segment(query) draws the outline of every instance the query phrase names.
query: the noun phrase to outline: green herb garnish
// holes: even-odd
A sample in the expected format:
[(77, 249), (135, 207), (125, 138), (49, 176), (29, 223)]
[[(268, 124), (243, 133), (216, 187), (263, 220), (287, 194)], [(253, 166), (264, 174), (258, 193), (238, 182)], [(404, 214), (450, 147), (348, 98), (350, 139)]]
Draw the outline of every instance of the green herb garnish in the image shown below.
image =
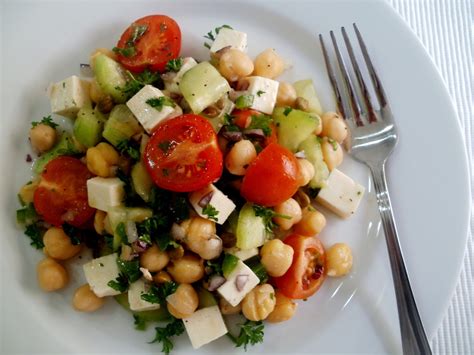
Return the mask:
[(180, 56), (179, 58), (169, 60), (164, 68), (168, 71), (178, 72), (181, 68), (183, 64), (183, 60)]
[(129, 71), (126, 72), (128, 78), (126, 83), (123, 88), (117, 86), (117, 89), (123, 92), (129, 98), (133, 96), (138, 92), (146, 85), (157, 85), (162, 83), (161, 78), (159, 72), (152, 72), (146, 68), (144, 71), (138, 74), (133, 74)]
[(34, 207), (34, 203), (31, 203), (26, 206), (16, 211), (16, 218), (18, 223), (24, 225), (29, 225), (34, 223), (38, 220), (38, 216)]
[(265, 91), (259, 90), (258, 90), (256, 94), (257, 94), (258, 98), (259, 97), (263, 94), (265, 93)]
[(268, 280), (268, 275), (263, 265), (260, 261), (259, 257), (253, 257), (245, 262), (246, 264), (254, 273), (259, 279), (261, 284), (266, 283)]
[(162, 96), (158, 98), (151, 98), (147, 100), (146, 99), (146, 104), (147, 104), (152, 107), (161, 112), (165, 106), (174, 107), (177, 105), (173, 102), (173, 100), (168, 97), (164, 96)]
[(124, 222), (120, 222), (116, 227), (115, 232), (120, 238), (123, 244), (128, 244), (128, 238), (126, 234), (126, 231)]
[(236, 337), (227, 332), (227, 336), (235, 343), (236, 347), (241, 347), (243, 346), (246, 351), (248, 345), (254, 345), (263, 342), (264, 332), (264, 325), (262, 321), (255, 322), (248, 320), (245, 323), (241, 324), (240, 332), (238, 336)]
[(138, 314), (134, 314), (133, 316), (134, 320), (135, 329), (138, 330), (142, 331), (146, 329), (146, 320), (139, 315)]
[(285, 116), (288, 116), (290, 112), (294, 109), (290, 107), (286, 107), (284, 110), (284, 112), (283, 112)]
[(274, 228), (276, 228), (276, 224), (272, 221), (274, 217), (278, 217), (287, 219), (291, 219), (291, 217), (289, 216), (276, 213), (273, 209), (261, 206), (254, 204), (253, 207), (256, 216), (261, 217), (262, 217), (264, 224), (265, 224), (265, 228), (268, 232), (272, 233)]
[(163, 153), (167, 154), (169, 151), (172, 145), (171, 141), (167, 140), (166, 140), (159, 143), (158, 146), (163, 152)]
[(337, 151), (337, 150), (339, 146), (337, 142), (338, 141), (333, 140), (335, 139), (329, 138), (328, 137), (328, 142), (332, 145), (333, 151)]
[(174, 319), (164, 327), (155, 327), (156, 334), (154, 339), (150, 343), (158, 342), (162, 344), (162, 348), (161, 351), (166, 354), (170, 353), (174, 346), (170, 338), (181, 335), (184, 332), (185, 328), (182, 320)]
[(39, 225), (35, 223), (27, 226), (24, 233), (27, 236), (31, 239), (30, 244), (32, 246), (37, 249), (42, 249), (44, 246), (43, 240), (43, 236), (45, 232), (45, 229), (39, 226)]
[(245, 94), (238, 97), (235, 102), (235, 107), (239, 109), (242, 109), (251, 107), (253, 103), (254, 99), (254, 95), (249, 94)]
[(140, 160), (140, 148), (137, 142), (130, 140), (125, 139), (125, 140), (120, 141), (117, 146), (117, 148), (120, 152), (120, 153), (128, 155), (131, 158), (136, 161)]
[(55, 128), (59, 125), (52, 121), (51, 115), (43, 117), (41, 121), (37, 122), (37, 121), (32, 122), (32, 127), (35, 127), (40, 124), (46, 125), (51, 127), (55, 129)]
[(63, 229), (65, 234), (70, 238), (71, 242), (73, 245), (77, 245), (81, 244), (82, 235), (84, 231), (65, 222), (62, 226)]
[(133, 23), (131, 26), (132, 31), (130, 36), (123, 48), (115, 47), (113, 49), (114, 52), (128, 58), (135, 56), (137, 52), (135, 46), (136, 42), (144, 35), (148, 28), (148, 25), (145, 24), (141, 25)]
[(224, 277), (226, 278), (230, 275), (237, 265), (239, 258), (234, 255), (230, 254), (225, 254), (224, 259), (222, 265), (222, 272)]
[(107, 284), (108, 286), (117, 291), (122, 293), (126, 291), (128, 287), (128, 281), (124, 274), (119, 274), (119, 276), (114, 280), (110, 280)]
[(262, 129), (263, 133), (264, 133), (266, 137), (271, 136), (272, 132), (271, 123), (272, 123), (272, 119), (271, 117), (267, 115), (262, 114), (260, 115), (252, 115), (251, 123), (250, 124), (248, 128), (249, 129)]
[(142, 293), (141, 299), (147, 302), (155, 304), (159, 304), (162, 306), (166, 306), (166, 298), (170, 295), (176, 292), (177, 288), (178, 288), (178, 284), (172, 281), (166, 282), (158, 286), (153, 284), (150, 288), (147, 293)]
[(209, 219), (217, 222), (218, 221), (217, 217), (219, 213), (219, 212), (215, 207), (208, 203), (208, 204), (204, 205), (206, 206), (202, 209), (202, 213), (206, 215), (207, 215), (208, 220)]
[[(223, 26), (217, 27), (213, 30), (210, 31), (203, 37), (212, 41), (214, 41), (215, 40), (217, 35), (220, 31), (222, 28), (233, 29), (231, 26), (227, 25), (224, 24)], [(204, 43), (204, 46), (209, 49), (211, 48), (211, 44), (207, 43)], [(215, 32), (215, 36), (214, 34)]]
[(120, 272), (127, 280), (129, 284), (134, 282), (138, 280), (141, 276), (142, 274), (140, 270), (140, 266), (139, 261), (138, 259), (129, 261), (118, 258), (117, 260), (117, 264)]

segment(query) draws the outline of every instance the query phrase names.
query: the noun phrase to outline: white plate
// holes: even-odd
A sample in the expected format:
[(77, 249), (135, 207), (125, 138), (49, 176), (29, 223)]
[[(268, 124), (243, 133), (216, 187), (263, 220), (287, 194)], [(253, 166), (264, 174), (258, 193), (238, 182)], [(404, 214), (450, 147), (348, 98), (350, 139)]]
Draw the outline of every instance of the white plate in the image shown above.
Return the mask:
[[(4, 2), (2, 12), (2, 112), (1, 119), (2, 223), (1, 275), (2, 281), (1, 351), (6, 352), (32, 353), (73, 352), (79, 353), (160, 352), (161, 346), (146, 344), (152, 337), (152, 330), (146, 333), (134, 331), (132, 318), (111, 300), (103, 310), (94, 314), (78, 314), (70, 308), (72, 286), (63, 292), (45, 294), (38, 289), (35, 278), (35, 265), (42, 255), (32, 249), (14, 222), (14, 212), (17, 206), (16, 191), (29, 177), (29, 168), (24, 156), (29, 152), (27, 133), (29, 122), (49, 113), (49, 103), (43, 92), (49, 83), (79, 72), (79, 63), (88, 61), (88, 54), (96, 47), (112, 47), (124, 28), (134, 19), (153, 13), (168, 14), (177, 20), (183, 32), (183, 53), (206, 58), (202, 35), (211, 29), (225, 23), (249, 34), (249, 52), (254, 55), (267, 47), (274, 47), (294, 65), (285, 75), (286, 81), (313, 77), (324, 108), (335, 109), (316, 35), (357, 21), (390, 99), (400, 132), (400, 143), (388, 165), (388, 177), (404, 255), (421, 315), (430, 338), (434, 335), (455, 286), (465, 246), (469, 206), (469, 191), (466, 158), (454, 109), (438, 73), (418, 41), (398, 16), (383, 1), (256, 1), (248, 2), (177, 1), (143, 2), (112, 1), (80, 2)], [(345, 240), (354, 248), (355, 266), (350, 278), (329, 280), (317, 295), (306, 302), (300, 302), (296, 317), (289, 323), (267, 326), (264, 344), (251, 349), (257, 352), (400, 352), (397, 313), (383, 235), (380, 231), (374, 194), (369, 192), (357, 215), (345, 222), (331, 217), (321, 238), (326, 245)], [(367, 169), (347, 158), (342, 169), (371, 189)], [(231, 352), (235, 348), (225, 338), (201, 349), (201, 353)], [(183, 335), (174, 349), (184, 352), (191, 350), (189, 341)], [(73, 282), (80, 283), (81, 273), (76, 270), (72, 274)]]

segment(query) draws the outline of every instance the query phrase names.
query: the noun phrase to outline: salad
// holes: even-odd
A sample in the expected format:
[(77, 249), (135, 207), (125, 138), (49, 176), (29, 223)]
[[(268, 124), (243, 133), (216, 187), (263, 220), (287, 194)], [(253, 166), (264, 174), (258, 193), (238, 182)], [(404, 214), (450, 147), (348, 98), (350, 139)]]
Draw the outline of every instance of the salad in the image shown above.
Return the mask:
[[(33, 164), (34, 177), (20, 189), (19, 196), (22, 206), (17, 212), (17, 219), (31, 240), (31, 245), (45, 254), (37, 266), (38, 285), (46, 292), (60, 291), (68, 286), (69, 276), (64, 262), (89, 249), (94, 257), (83, 265), (85, 283), (74, 292), (72, 307), (79, 312), (97, 312), (112, 297), (133, 316), (136, 329), (143, 330), (151, 323), (157, 323), (154, 341), (162, 344), (162, 352), (169, 353), (173, 347), (172, 338), (186, 332), (195, 349), (225, 335), (239, 348), (263, 342), (264, 323), (289, 321), (296, 313), (298, 300), (306, 300), (318, 291), (327, 277), (339, 277), (351, 272), (352, 250), (344, 242), (325, 247), (318, 238), (327, 223), (321, 209), (346, 219), (355, 213), (364, 193), (364, 187), (337, 169), (343, 159), (342, 145), (348, 133), (343, 119), (336, 112), (323, 112), (311, 79), (288, 83), (276, 80), (288, 67), (274, 49), (266, 49), (253, 59), (247, 54), (247, 34), (225, 25), (207, 33), (205, 46), (209, 49), (209, 59), (181, 58), (181, 31), (175, 20), (163, 15), (152, 15), (134, 21), (123, 33), (114, 49), (98, 49), (90, 56), (90, 76), (72, 76), (49, 86), (51, 113), (73, 121), (73, 130), (63, 129), (50, 115), (32, 124), (29, 134), (31, 145), (39, 155)], [(229, 333), (227, 315), (241, 314), (240, 332)]]

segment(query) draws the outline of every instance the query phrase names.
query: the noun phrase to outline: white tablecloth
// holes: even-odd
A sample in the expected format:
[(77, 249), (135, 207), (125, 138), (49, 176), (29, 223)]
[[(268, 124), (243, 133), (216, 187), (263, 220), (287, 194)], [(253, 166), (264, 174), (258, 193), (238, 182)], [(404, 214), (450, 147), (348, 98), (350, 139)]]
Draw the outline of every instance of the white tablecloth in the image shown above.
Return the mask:
[[(473, 154), (473, 140), (474, 136), (473, 125), (474, 118), (473, 111), (473, 48), (472, 44), (473, 36), (473, 0), (388, 0), (396, 10), (405, 20), (420, 39), (438, 67), (457, 109), (458, 115), (462, 128), (469, 159), (471, 171), (471, 187), (474, 181), (472, 172)], [(471, 210), (471, 224), (464, 262), (456, 290), (448, 310), (440, 327), (432, 343), (433, 352), (437, 354), (474, 354), (474, 247), (472, 231), (474, 231), (474, 218)], [(471, 191), (471, 201), (473, 201), (473, 196)]]

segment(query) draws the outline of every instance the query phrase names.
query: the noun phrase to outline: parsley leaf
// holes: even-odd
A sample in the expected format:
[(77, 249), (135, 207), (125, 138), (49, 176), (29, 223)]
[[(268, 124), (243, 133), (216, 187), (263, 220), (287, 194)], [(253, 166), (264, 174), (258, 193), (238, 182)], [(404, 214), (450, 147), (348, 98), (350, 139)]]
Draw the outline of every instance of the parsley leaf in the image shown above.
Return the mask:
[(183, 60), (180, 56), (179, 58), (169, 60), (164, 68), (168, 71), (178, 72), (181, 68), (183, 64)]
[(149, 343), (153, 343), (157, 342), (162, 343), (162, 353), (169, 354), (173, 348), (173, 343), (170, 339), (171, 337), (180, 335), (184, 332), (185, 328), (182, 320), (177, 319), (173, 319), (173, 321), (169, 323), (164, 327), (155, 327), (156, 334), (154, 339)]
[(23, 233), (31, 239), (30, 245), (37, 249), (42, 249), (44, 246), (43, 240), (43, 236), (46, 230), (38, 225), (38, 224), (34, 223), (36, 224), (31, 224), (27, 226), (25, 232)]
[[(210, 31), (204, 36), (203, 37), (212, 41), (214, 41), (215, 40), (217, 35), (220, 31), (222, 28), (233, 29), (231, 26), (227, 25), (224, 24), (223, 26), (217, 27), (213, 30)], [(211, 48), (211, 46), (208, 42), (204, 43), (204, 46), (209, 49)], [(214, 34), (215, 31), (215, 36)]]
[(337, 150), (339, 146), (337, 142), (338, 141), (333, 140), (335, 139), (329, 138), (328, 137), (328, 142), (332, 145), (333, 151), (337, 151)]
[(135, 43), (144, 35), (148, 28), (148, 25), (144, 24), (141, 25), (133, 23), (131, 26), (132, 31), (130, 36), (123, 48), (115, 47), (113, 49), (114, 52), (128, 58), (135, 56), (137, 53), (135, 46)]
[(225, 254), (224, 259), (222, 265), (222, 272), (224, 277), (226, 278), (230, 275), (237, 265), (239, 258), (234, 255), (230, 254)]
[(236, 117), (230, 114), (226, 113), (224, 114), (223, 123), (225, 125), (233, 125), (233, 123), (235, 118)]
[(262, 217), (262, 218), (264, 222), (266, 231), (272, 233), (274, 228), (276, 228), (276, 224), (272, 221), (273, 217), (278, 217), (287, 219), (291, 219), (291, 217), (289, 216), (276, 213), (273, 209), (254, 204), (253, 207), (256, 216), (258, 217)]
[(136, 50), (134, 46), (132, 46), (130, 47), (121, 48), (117, 47), (113, 47), (113, 52), (123, 56), (127, 58), (130, 58), (136, 55)]
[(138, 259), (129, 261), (124, 260), (118, 257), (117, 262), (117, 263), (120, 273), (127, 279), (128, 283), (132, 283), (136, 281), (140, 278), (142, 274), (140, 270), (140, 266), (139, 261)]
[(160, 250), (165, 251), (169, 249), (170, 247), (175, 248), (181, 245), (176, 242), (176, 241), (172, 239), (171, 235), (168, 233), (164, 233), (159, 235), (156, 239), (158, 246)]
[(166, 224), (167, 228), (170, 228), (172, 223), (174, 222), (178, 223), (189, 218), (189, 213), (187, 194), (176, 193), (158, 188), (153, 186), (148, 204), (154, 211), (155, 214), (166, 220)]
[(172, 143), (172, 142), (168, 140), (164, 140), (158, 144), (158, 146), (165, 154), (168, 153), (173, 144)]
[(285, 116), (288, 116), (291, 111), (294, 110), (290, 107), (286, 107), (284, 110), (284, 112), (283, 112)]
[(161, 78), (159, 72), (153, 72), (147, 69), (144, 70), (144, 71), (138, 74), (133, 74), (129, 71), (126, 72), (128, 78), (127, 82), (124, 87), (116, 87), (120, 90), (129, 98), (135, 95), (139, 91), (146, 85), (156, 85), (161, 84)]
[(248, 129), (262, 129), (262, 130), (266, 137), (271, 136), (272, 132), (271, 123), (272, 123), (272, 119), (271, 117), (267, 115), (262, 114), (260, 115), (252, 115), (252, 119)]
[(157, 214), (143, 221), (144, 222), (137, 223), (137, 231), (140, 238), (150, 244), (153, 236), (158, 234), (161, 229), (166, 229), (168, 225), (168, 219)]
[(83, 231), (67, 223), (63, 223), (62, 227), (66, 235), (70, 238), (71, 242), (73, 245), (77, 245), (81, 244), (81, 237), (83, 233)]
[(223, 259), (224, 258), (220, 257), (217, 259), (211, 260), (207, 260), (205, 270), (206, 268), (206, 273), (209, 275), (223, 275), (222, 265), (223, 263)]
[(263, 94), (267, 92), (260, 90), (258, 90), (256, 94), (257, 94), (258, 98), (259, 97)]
[(219, 211), (213, 206), (209, 203), (207, 204), (206, 204), (202, 210), (202, 213), (208, 216), (207, 217), (207, 218), (216, 222), (218, 221), (217, 217), (219, 213)]
[(124, 184), (125, 196), (125, 201), (124, 201), (126, 206), (132, 206), (141, 205), (143, 202), (142, 198), (137, 195), (133, 186), (133, 184), (130, 177), (121, 170), (119, 169), (116, 173), (116, 177), (120, 179)]
[(117, 291), (122, 293), (126, 291), (128, 287), (128, 281), (124, 274), (121, 273), (115, 280), (110, 280), (107, 284), (108, 286)]
[(259, 257), (257, 256), (245, 261), (245, 263), (254, 273), (259, 279), (261, 284), (266, 283), (268, 280), (268, 275), (266, 271), (266, 270), (261, 262)]
[(166, 306), (166, 297), (176, 292), (177, 288), (178, 288), (178, 284), (172, 281), (168, 281), (158, 286), (153, 284), (150, 288), (147, 293), (141, 293), (141, 299), (147, 302), (158, 304), (162, 306)]
[(34, 223), (38, 220), (38, 216), (34, 207), (34, 203), (29, 203), (28, 205), (16, 211), (16, 217), (18, 224), (29, 225)]
[(252, 106), (254, 99), (254, 95), (249, 94), (245, 94), (238, 97), (235, 102), (235, 106), (237, 109), (241, 109), (248, 108), (251, 106)]
[(128, 244), (128, 238), (126, 234), (126, 230), (124, 222), (120, 222), (116, 227), (115, 229), (115, 233), (119, 236), (123, 244)]
[(235, 344), (237, 348), (243, 346), (246, 351), (248, 345), (254, 345), (263, 342), (264, 332), (264, 325), (262, 321), (255, 322), (248, 320), (245, 323), (241, 324), (240, 332), (238, 336), (236, 337), (228, 333), (228, 335)]
[(135, 329), (138, 330), (142, 331), (146, 329), (146, 320), (143, 318), (138, 314), (134, 314), (133, 316), (134, 320)]
[(42, 124), (52, 127), (53, 129), (57, 127), (59, 125), (52, 121), (51, 115), (43, 117), (41, 121), (37, 122), (37, 121), (32, 122), (32, 127), (36, 127), (37, 125)]
[(127, 139), (120, 141), (117, 146), (117, 149), (123, 154), (127, 154), (131, 158), (136, 161), (140, 160), (140, 149), (138, 143), (132, 140), (125, 140)]
[(145, 101), (147, 102), (145, 103), (161, 112), (165, 106), (174, 107), (177, 105), (173, 102), (173, 100), (166, 96), (162, 96), (158, 98), (151, 98)]

